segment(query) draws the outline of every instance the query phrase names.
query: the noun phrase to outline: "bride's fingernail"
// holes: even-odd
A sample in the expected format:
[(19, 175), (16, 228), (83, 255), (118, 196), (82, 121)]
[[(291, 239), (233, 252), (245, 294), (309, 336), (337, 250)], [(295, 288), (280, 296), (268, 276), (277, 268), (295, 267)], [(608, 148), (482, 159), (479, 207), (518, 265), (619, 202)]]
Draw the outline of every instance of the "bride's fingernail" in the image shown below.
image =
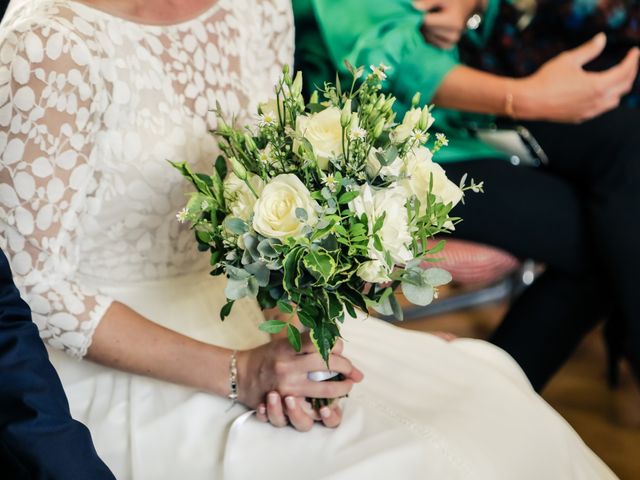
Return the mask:
[(258, 413), (264, 415), (266, 412), (266, 408), (262, 403), (258, 408)]
[(305, 400), (302, 404), (302, 410), (307, 414), (311, 416), (312, 416), (316, 413), (315, 412), (310, 403), (306, 401)]
[(321, 417), (325, 419), (330, 417), (331, 415), (331, 410), (327, 407), (322, 407), (319, 412), (321, 416)]
[(292, 410), (295, 409), (296, 405), (296, 403), (295, 399), (291, 396), (287, 396), (286, 398), (285, 396), (285, 403), (288, 409)]
[(279, 399), (279, 395), (276, 393), (273, 392), (268, 394), (268, 401), (271, 405), (275, 405), (278, 403)]

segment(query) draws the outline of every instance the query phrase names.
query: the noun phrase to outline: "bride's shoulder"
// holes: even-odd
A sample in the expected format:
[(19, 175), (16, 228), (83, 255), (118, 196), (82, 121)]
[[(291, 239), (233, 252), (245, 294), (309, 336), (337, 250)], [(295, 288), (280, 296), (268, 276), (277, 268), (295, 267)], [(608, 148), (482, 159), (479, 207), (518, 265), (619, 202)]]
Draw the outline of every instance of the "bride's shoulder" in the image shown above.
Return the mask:
[[(68, 38), (83, 43), (95, 36), (97, 30), (95, 25), (90, 25), (78, 8), (79, 4), (62, 0), (37, 0), (33, 1), (15, 0), (9, 6), (6, 16), (2, 21), (2, 32), (0, 40), (4, 45), (8, 41), (13, 44), (28, 35), (32, 40), (31, 49), (36, 48), (33, 38), (38, 38), (42, 41), (46, 41), (56, 34), (61, 34)], [(45, 50), (47, 46), (45, 42), (42, 46)], [(50, 44), (49, 48), (54, 48), (55, 44)]]
[(104, 43), (99, 41), (101, 28), (88, 17), (84, 16), (77, 3), (60, 0), (18, 0), (11, 4), (0, 27), (0, 70), (7, 68), (25, 83), (31, 76), (30, 71), (41, 80), (52, 72), (63, 73), (82, 67), (87, 67), (92, 73), (91, 78), (96, 77), (98, 59), (104, 56)]

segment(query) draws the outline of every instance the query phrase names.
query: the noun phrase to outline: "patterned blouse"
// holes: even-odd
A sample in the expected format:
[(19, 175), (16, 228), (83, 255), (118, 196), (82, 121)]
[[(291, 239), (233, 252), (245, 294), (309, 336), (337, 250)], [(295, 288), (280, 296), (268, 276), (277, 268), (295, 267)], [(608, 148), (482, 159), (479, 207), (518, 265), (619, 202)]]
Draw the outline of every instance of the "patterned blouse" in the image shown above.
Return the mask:
[[(516, 0), (512, 2), (501, 2), (493, 32), (486, 45), (480, 50), (476, 43), (463, 40), (460, 46), (460, 56), (466, 64), (493, 73), (512, 76), (524, 76), (534, 72), (542, 64), (564, 50), (580, 45), (599, 32), (606, 32), (608, 39), (607, 47), (601, 57), (587, 66), (588, 69), (599, 70), (609, 67), (618, 62), (631, 47), (640, 45), (640, 0)], [(640, 80), (636, 79), (632, 92), (622, 102), (629, 107), (640, 107)]]

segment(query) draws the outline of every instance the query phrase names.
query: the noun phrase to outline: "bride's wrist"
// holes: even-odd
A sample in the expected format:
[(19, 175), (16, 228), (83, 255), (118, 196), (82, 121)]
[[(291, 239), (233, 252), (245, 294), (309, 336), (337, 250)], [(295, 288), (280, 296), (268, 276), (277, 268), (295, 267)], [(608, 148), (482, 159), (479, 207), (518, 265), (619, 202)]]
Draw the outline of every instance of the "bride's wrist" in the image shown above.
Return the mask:
[(250, 360), (250, 350), (242, 350), (237, 352), (236, 357), (237, 381), (237, 400), (238, 402), (251, 407), (249, 399), (250, 397), (251, 383), (250, 379), (253, 377), (249, 374), (250, 366), (249, 368)]
[(233, 350), (209, 345), (206, 354), (207, 359), (204, 363), (208, 366), (202, 370), (202, 380), (203, 388), (206, 392), (226, 398), (230, 395), (230, 367)]

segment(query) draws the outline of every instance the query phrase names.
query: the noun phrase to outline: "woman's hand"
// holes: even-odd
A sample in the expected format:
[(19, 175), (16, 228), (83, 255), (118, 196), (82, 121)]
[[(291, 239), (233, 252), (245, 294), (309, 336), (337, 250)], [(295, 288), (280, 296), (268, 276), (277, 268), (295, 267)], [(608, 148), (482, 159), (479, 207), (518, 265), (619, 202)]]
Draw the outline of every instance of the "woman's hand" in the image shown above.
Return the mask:
[(421, 30), (426, 41), (442, 49), (451, 49), (456, 45), (467, 28), (467, 21), (473, 14), (484, 9), (485, 4), (485, 0), (414, 0), (414, 7), (418, 10), (425, 12), (422, 29)]
[(602, 33), (597, 35), (591, 40), (576, 48), (562, 53), (546, 63), (534, 74), (523, 79), (513, 81), (513, 112), (516, 118), (571, 123), (581, 122), (597, 116), (618, 106), (622, 96), (629, 92), (637, 75), (639, 53), (638, 48), (632, 48), (621, 62), (608, 70), (600, 72), (587, 72), (582, 67), (600, 55), (606, 44), (606, 37)]
[(279, 339), (253, 349), (239, 352), (237, 356), (238, 374), (238, 401), (252, 408), (256, 408), (264, 399), (269, 392), (277, 392), (284, 398), (289, 397), (339, 398), (348, 395), (354, 384), (363, 380), (363, 374), (347, 359), (341, 355), (343, 344), (339, 339), (329, 357), (329, 363), (331, 370), (342, 374), (346, 378), (341, 381), (316, 382), (308, 379), (308, 372), (327, 370), (325, 363), (317, 352), (307, 333), (302, 336), (301, 352), (297, 353), (289, 344), (286, 339)]
[(322, 407), (317, 413), (312, 407), (311, 404), (303, 398), (291, 396), (286, 396), (283, 401), (282, 397), (276, 392), (270, 392), (267, 396), (266, 406), (263, 402), (258, 406), (256, 416), (259, 421), (268, 422), (277, 427), (283, 427), (289, 424), (299, 431), (305, 432), (311, 429), (315, 422), (320, 421), (327, 427), (334, 428), (340, 424), (342, 416), (341, 409), (337, 402), (333, 402), (331, 405)]

